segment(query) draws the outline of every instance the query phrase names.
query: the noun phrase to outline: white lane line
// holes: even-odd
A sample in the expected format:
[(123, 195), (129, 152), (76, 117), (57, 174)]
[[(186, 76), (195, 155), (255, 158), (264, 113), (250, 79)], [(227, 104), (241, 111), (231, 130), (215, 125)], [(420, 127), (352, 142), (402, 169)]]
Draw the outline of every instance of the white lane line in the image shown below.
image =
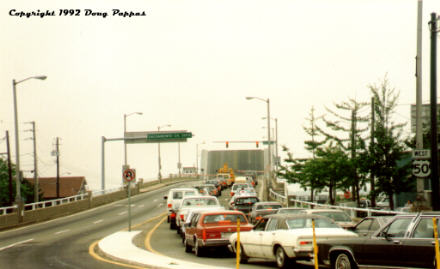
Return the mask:
[(56, 235), (70, 231), (70, 229), (66, 229), (68, 230), (64, 230), (56, 232), (55, 235)]
[(101, 220), (94, 221), (93, 224), (97, 224), (103, 221), (103, 219), (99, 219)]
[(157, 202), (158, 200), (159, 199), (155, 199), (154, 202)]
[(128, 211), (124, 211), (117, 214), (120, 215), (120, 216), (126, 214), (127, 212)]
[(35, 239), (32, 238), (30, 239), (29, 239), (22, 241), (14, 243), (4, 247), (0, 248), (0, 251), (2, 251), (9, 248), (13, 247), (17, 245), (29, 242)]
[(139, 205), (140, 208), (143, 208), (144, 206), (144, 204)]

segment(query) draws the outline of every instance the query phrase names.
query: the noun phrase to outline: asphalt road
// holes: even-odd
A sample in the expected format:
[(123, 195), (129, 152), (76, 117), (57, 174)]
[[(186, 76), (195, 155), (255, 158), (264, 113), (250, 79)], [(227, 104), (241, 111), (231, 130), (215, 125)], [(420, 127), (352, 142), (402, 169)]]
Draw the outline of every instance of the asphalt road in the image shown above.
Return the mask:
[[(183, 246), (181, 237), (177, 234), (176, 230), (170, 230), (169, 225), (165, 220), (154, 232), (151, 238), (150, 242), (153, 249), (161, 254), (178, 259), (194, 262), (202, 264), (219, 266), (232, 268), (236, 268), (236, 259), (234, 255), (225, 248), (219, 248), (213, 249), (204, 257), (198, 257), (193, 254), (195, 253), (186, 253)], [(276, 268), (276, 264), (274, 261), (270, 261), (259, 259), (250, 259), (248, 264), (241, 264), (240, 268), (246, 269), (257, 268)], [(230, 189), (226, 189), (222, 191), (222, 195), (219, 199), (220, 203), (227, 208), (227, 204), (230, 199)], [(305, 264), (299, 264), (294, 268), (301, 269), (311, 269), (315, 267)], [(144, 237), (152, 228), (147, 228), (140, 237)], [(143, 247), (141, 243), (138, 247)]]
[[(0, 232), (0, 268), (35, 268), (39, 269), (48, 268), (121, 268), (120, 266), (96, 260), (89, 253), (89, 246), (93, 243), (110, 234), (128, 228), (128, 206), (127, 199), (66, 217), (8, 231)], [(165, 212), (165, 202), (162, 197), (173, 186), (169, 186), (161, 189), (131, 197), (131, 205), (132, 224), (140, 223)]]

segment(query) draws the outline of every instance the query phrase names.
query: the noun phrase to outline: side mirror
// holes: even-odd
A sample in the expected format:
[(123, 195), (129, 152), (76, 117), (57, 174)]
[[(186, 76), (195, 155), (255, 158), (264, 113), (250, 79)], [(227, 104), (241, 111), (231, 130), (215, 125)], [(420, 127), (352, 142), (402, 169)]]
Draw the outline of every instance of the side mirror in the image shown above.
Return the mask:
[(167, 200), (168, 196), (163, 196), (163, 199), (166, 200)]

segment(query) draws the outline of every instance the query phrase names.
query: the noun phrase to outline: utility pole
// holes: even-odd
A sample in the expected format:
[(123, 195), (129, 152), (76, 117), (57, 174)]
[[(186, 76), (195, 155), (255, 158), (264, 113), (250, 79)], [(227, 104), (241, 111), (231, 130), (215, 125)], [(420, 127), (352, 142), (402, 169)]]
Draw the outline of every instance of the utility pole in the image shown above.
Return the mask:
[(35, 122), (36, 121), (31, 121), (33, 122), (27, 122), (33, 125), (31, 130), (33, 135), (31, 139), (33, 140), (33, 149), (34, 167), (34, 203), (39, 202), (39, 183), (38, 179), (37, 160), (36, 141)]
[(10, 153), (10, 146), (9, 137), (9, 133), (10, 132), (6, 131), (6, 138), (7, 150), (8, 168), (9, 186), (9, 202), (11, 206), (13, 203), (13, 195), (12, 176), (12, 169)]
[[(374, 150), (374, 144), (375, 116), (375, 109), (374, 111), (375, 105), (375, 101), (373, 96), (371, 99), (371, 112), (372, 116), (371, 121), (371, 140), (370, 144), (371, 151)], [(370, 180), (370, 188), (371, 206), (374, 208), (376, 205), (375, 197), (376, 199), (375, 190), (375, 179), (374, 168), (372, 167), (370, 174), (371, 179)]]
[(56, 171), (57, 175), (56, 176), (56, 192), (57, 198), (60, 198), (60, 185), (59, 178), (60, 180), (59, 173), (59, 154), (60, 156), (59, 149), (59, 137), (57, 137), (56, 140), (56, 167), (57, 165)]
[(437, 54), (437, 21), (437, 17), (436, 13), (431, 13), (431, 20), (429, 24), (431, 33), (431, 50), (430, 87), (430, 94), (431, 127), (431, 182), (432, 194), (431, 198), (432, 210), (436, 211), (440, 210), (439, 191), (438, 164), (438, 152), (437, 121), (437, 80), (436, 82), (437, 76), (436, 60)]

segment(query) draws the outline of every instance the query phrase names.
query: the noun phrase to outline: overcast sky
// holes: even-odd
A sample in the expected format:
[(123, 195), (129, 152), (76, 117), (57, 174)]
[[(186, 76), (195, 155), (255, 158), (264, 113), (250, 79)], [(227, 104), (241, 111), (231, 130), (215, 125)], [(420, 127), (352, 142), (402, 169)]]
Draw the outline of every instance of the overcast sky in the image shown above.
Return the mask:
[[(127, 131), (154, 131), (159, 126), (172, 124), (162, 130), (188, 130), (196, 136), (181, 144), (181, 158), (183, 166), (196, 166), (196, 144), (200, 150), (224, 149), (225, 145), (216, 141), (253, 141), (266, 139), (266, 122), (260, 118), (266, 116), (266, 103), (258, 100), (245, 100), (246, 95), (270, 99), (271, 116), (278, 119), (279, 144), (288, 146), (296, 157), (311, 156), (304, 148), (306, 119), (314, 106), (317, 115), (325, 114), (325, 108), (352, 98), (361, 101), (370, 101), (369, 84), (378, 84), (386, 75), (391, 86), (401, 93), (395, 121), (409, 123), (405, 134), (409, 135), (410, 104), (415, 102), (415, 75), (417, 0), (271, 0), (217, 1), (203, 0), (181, 1), (154, 0), (107, 1), (41, 1), (1, 0), (0, 81), (0, 139), (9, 129), (14, 163), (15, 150), (12, 79), (20, 80), (37, 75), (46, 75), (48, 80), (30, 80), (17, 85), (21, 164), (26, 176), (33, 167), (31, 133), (24, 130), (30, 129), (29, 121), (36, 121), (39, 176), (56, 176), (55, 158), (51, 154), (57, 136), (61, 138), (60, 159), (62, 175), (85, 176), (92, 190), (101, 187), (101, 137), (118, 138), (123, 137), (123, 115), (134, 112), (144, 112), (127, 118)], [(138, 177), (150, 179), (158, 175), (157, 144), (128, 145), (128, 163), (137, 170)], [(423, 16), (423, 101), (429, 102), (429, 22), (431, 12), (440, 12), (440, 0), (424, 0)], [(122, 142), (108, 142), (106, 146), (106, 186), (119, 186), (121, 180), (121, 167), (124, 161)], [(163, 174), (177, 173), (177, 143), (161, 144)], [(25, 18), (9, 14), (37, 11), (54, 11), (55, 16)], [(112, 16), (113, 9), (124, 11), (145, 12), (146, 16), (132, 17)], [(255, 143), (230, 143), (229, 149), (255, 149)], [(59, 9), (80, 9), (80, 16), (59, 16)], [(86, 15), (86, 9), (101, 13), (108, 13), (107, 17)], [(6, 152), (6, 142), (0, 140), (0, 152)]]

